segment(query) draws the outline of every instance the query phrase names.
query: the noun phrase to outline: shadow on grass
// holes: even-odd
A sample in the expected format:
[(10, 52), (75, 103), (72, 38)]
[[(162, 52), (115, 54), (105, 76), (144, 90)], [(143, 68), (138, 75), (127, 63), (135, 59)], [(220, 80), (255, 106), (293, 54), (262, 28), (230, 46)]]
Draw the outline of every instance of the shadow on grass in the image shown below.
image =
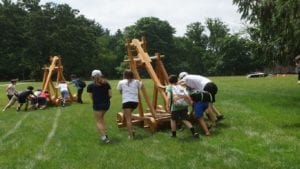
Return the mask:
[(292, 124), (285, 124), (281, 127), (286, 128), (300, 128), (300, 123), (296, 123)]
[(220, 122), (218, 124), (217, 122), (216, 128), (230, 128), (231, 126), (231, 125), (226, 123)]

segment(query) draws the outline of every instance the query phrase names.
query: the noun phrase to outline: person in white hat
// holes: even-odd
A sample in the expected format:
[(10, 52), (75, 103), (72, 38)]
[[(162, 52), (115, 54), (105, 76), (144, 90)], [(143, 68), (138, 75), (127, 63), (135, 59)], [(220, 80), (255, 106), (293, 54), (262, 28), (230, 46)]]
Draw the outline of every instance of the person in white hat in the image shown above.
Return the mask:
[(106, 126), (104, 118), (105, 113), (109, 110), (110, 106), (110, 98), (112, 97), (111, 86), (106, 79), (104, 79), (102, 74), (100, 70), (93, 70), (91, 74), (93, 81), (93, 82), (88, 85), (87, 88), (87, 92), (89, 93), (93, 103), (94, 116), (96, 120), (96, 124), (99, 132), (100, 134), (100, 139), (103, 143), (107, 144), (111, 142), (110, 141), (107, 134), (106, 133)]
[[(179, 75), (179, 79), (180, 79), (179, 83), (187, 86), (189, 89), (199, 91), (205, 91), (209, 92), (212, 96), (212, 102), (209, 102), (208, 107), (208, 112), (214, 112), (218, 118), (215, 120), (220, 121), (224, 119), (224, 117), (216, 108), (213, 104), (215, 101), (215, 96), (217, 93), (218, 89), (216, 84), (214, 83), (209, 79), (203, 76), (199, 75), (195, 75), (189, 74), (186, 72), (181, 72)], [(215, 125), (215, 121), (214, 117), (210, 117), (211, 121), (212, 121), (213, 125)]]

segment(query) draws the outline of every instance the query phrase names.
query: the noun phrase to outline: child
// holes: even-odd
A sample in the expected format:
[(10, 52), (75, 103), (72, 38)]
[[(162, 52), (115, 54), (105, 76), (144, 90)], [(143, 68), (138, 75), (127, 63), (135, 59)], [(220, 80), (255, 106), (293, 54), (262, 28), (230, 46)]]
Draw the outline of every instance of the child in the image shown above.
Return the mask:
[(31, 104), (29, 108), (30, 110), (32, 108), (37, 109), (38, 107), (38, 98), (41, 93), (41, 89), (37, 89), (34, 93), (35, 94), (31, 96), (30, 99), (31, 100)]
[(8, 85), (6, 89), (6, 93), (7, 93), (8, 100), (12, 100), (11, 99), (15, 93), (17, 93), (16, 89), (15, 88), (17, 80), (16, 79), (12, 79), (10, 82), (12, 83)]
[(71, 83), (73, 83), (77, 89), (77, 102), (82, 104), (83, 103), (82, 99), (82, 95), (84, 88), (86, 85), (86, 83), (79, 78), (76, 78), (78, 77), (74, 74), (72, 74), (71, 77)]
[(18, 100), (19, 104), (17, 108), (17, 111), (19, 111), (24, 103), (26, 103), (25, 108), (24, 110), (27, 111), (28, 105), (28, 97), (32, 95), (34, 96), (33, 92), (32, 91), (34, 88), (32, 86), (28, 86), (27, 88), (28, 89), (24, 91), (19, 93), (17, 97), (18, 97)]
[(138, 96), (139, 89), (142, 87), (142, 83), (139, 81), (134, 79), (134, 75), (132, 71), (130, 70), (125, 70), (123, 73), (123, 80), (119, 81), (117, 88), (122, 96), (122, 107), (125, 118), (128, 131), (128, 139), (133, 139), (134, 135), (134, 133), (132, 129), (132, 123), (131, 121), (132, 117), (132, 113), (137, 107), (139, 103)]
[[(192, 135), (195, 139), (199, 137), (199, 135), (195, 130), (191, 123), (187, 120), (188, 116), (188, 104), (184, 103), (185, 102), (190, 102), (190, 99), (189, 99), (187, 94), (183, 94), (186, 93), (185, 89), (181, 86), (177, 84), (178, 78), (174, 75), (170, 75), (169, 78), (170, 85), (166, 87), (166, 89), (168, 100), (168, 104), (166, 105), (170, 105), (170, 109), (168, 106), (167, 111), (171, 111), (171, 125), (172, 137), (176, 137), (176, 121), (180, 120), (181, 121), (191, 130)], [(178, 102), (180, 103), (175, 103)]]
[(57, 86), (56, 89), (57, 87), (60, 91), (62, 96), (61, 106), (64, 107), (66, 102), (69, 98), (69, 93), (67, 83), (63, 80), (61, 80)]
[(112, 96), (111, 87), (109, 83), (102, 77), (102, 74), (100, 70), (93, 70), (92, 73), (93, 82), (87, 86), (87, 92), (89, 93), (93, 103), (94, 116), (96, 120), (96, 124), (99, 132), (101, 136), (100, 135), (100, 139), (103, 143), (107, 144), (111, 142), (110, 141), (106, 133), (105, 129), (105, 125), (104, 116), (105, 114), (108, 110), (110, 106), (110, 99)]
[(38, 99), (38, 104), (40, 107), (38, 108), (43, 109), (44, 109), (46, 108), (48, 103), (50, 100), (50, 95), (48, 91), (45, 91), (43, 92), (39, 95), (37, 101)]

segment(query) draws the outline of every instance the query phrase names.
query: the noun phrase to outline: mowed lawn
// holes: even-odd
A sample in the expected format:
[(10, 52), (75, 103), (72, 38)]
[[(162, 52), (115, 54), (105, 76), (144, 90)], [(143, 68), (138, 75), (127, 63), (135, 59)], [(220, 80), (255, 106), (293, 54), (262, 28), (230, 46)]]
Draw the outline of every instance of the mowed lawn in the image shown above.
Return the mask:
[[(57, 107), (50, 107), (45, 110), (15, 112), (16, 105), (4, 112), (0, 112), (0, 169), (7, 169), (15, 168), (24, 169), (28, 168), (45, 169), (73, 169), (128, 168), (165, 169), (220, 168), (224, 169), (241, 168), (245, 169), (264, 168), (280, 169), (285, 168), (300, 168), (300, 85), (296, 85), (296, 75), (291, 75), (284, 77), (271, 77), (252, 79), (248, 79), (244, 77), (211, 77), (215, 81), (219, 88), (216, 105), (219, 110), (224, 114), (226, 119), (218, 124), (213, 130), (212, 136), (208, 137), (203, 136), (201, 128), (196, 124), (196, 129), (202, 134), (199, 140), (192, 138), (188, 129), (178, 131), (177, 138), (170, 138), (170, 129), (164, 129), (153, 134), (143, 128), (135, 127), (137, 138), (133, 140), (127, 140), (127, 132), (125, 128), (118, 128), (116, 124), (116, 115), (121, 109), (121, 98), (116, 89), (117, 80), (110, 81), (113, 89), (112, 105), (106, 116), (107, 132), (112, 142), (109, 146), (99, 142), (99, 136), (96, 129), (90, 99), (85, 91), (84, 96), (84, 104), (74, 103), (63, 108)], [(6, 83), (2, 82), (0, 86), (0, 107), (3, 108), (7, 101), (4, 91)], [(153, 83), (148, 79), (145, 83), (150, 95)], [(17, 83), (18, 90), (24, 90), (29, 83)], [(42, 83), (33, 83), (36, 89), (40, 87)]]

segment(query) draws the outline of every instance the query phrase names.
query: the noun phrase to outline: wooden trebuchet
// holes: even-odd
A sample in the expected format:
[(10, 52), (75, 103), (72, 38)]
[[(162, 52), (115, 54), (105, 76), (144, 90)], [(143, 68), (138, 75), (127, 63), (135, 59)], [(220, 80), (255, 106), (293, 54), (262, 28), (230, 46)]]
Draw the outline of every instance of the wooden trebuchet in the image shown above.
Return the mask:
[[(61, 58), (58, 56), (52, 56), (54, 57), (50, 57), (50, 66), (44, 65), (43, 71), (44, 70), (43, 78), (42, 91), (48, 91), (50, 95), (50, 103), (57, 106), (60, 103), (61, 99), (60, 95), (57, 88), (56, 87), (60, 81), (66, 81), (63, 74), (63, 67), (61, 62)], [(70, 89), (68, 87), (70, 97), (69, 101), (71, 102), (76, 100), (76, 96), (73, 96), (71, 93)], [(54, 83), (53, 81), (54, 79)]]
[[(142, 81), (142, 80), (139, 74), (139, 70), (145, 70), (149, 75), (154, 83), (153, 90), (153, 96), (152, 101), (150, 98), (146, 90), (146, 87), (142, 87), (139, 93), (139, 99), (138, 114), (133, 114), (132, 119), (132, 124), (139, 124), (153, 132), (157, 130), (164, 123), (169, 122), (171, 117), (170, 113), (166, 111), (167, 101), (167, 96), (165, 92), (165, 86), (169, 84), (168, 79), (168, 74), (161, 59), (163, 56), (156, 52), (155, 56), (150, 57), (147, 52), (145, 38), (142, 38), (142, 42), (137, 39), (134, 39), (126, 43), (128, 58), (124, 61), (129, 63), (130, 68), (134, 74), (135, 78)], [(117, 122), (119, 127), (124, 127), (126, 125), (123, 113), (119, 112), (117, 116)], [(148, 108), (144, 111), (142, 103), (142, 98), (143, 98)], [(158, 105), (159, 100), (163, 102), (163, 105)], [(161, 99), (158, 99), (160, 95)]]

